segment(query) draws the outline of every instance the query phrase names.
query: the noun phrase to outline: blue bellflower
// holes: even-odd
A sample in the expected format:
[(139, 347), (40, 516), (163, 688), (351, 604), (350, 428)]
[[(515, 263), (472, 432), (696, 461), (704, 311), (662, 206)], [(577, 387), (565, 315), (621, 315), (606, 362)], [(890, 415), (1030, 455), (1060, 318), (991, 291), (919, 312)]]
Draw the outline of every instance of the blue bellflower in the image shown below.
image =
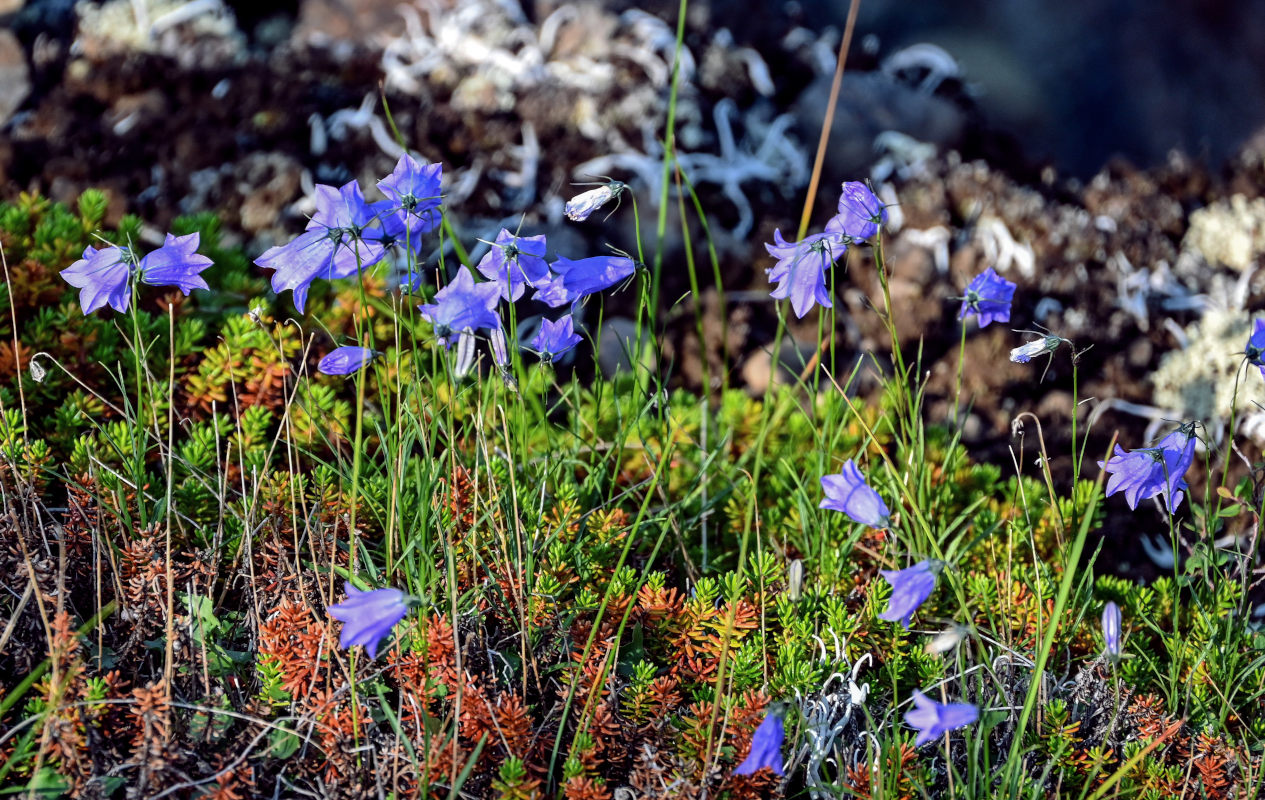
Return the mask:
[(896, 571), (881, 571), (881, 576), (892, 586), (892, 593), (886, 610), (878, 616), (881, 620), (894, 622), (898, 621), (908, 631), (913, 615), (934, 590), (937, 578), (938, 564), (930, 560), (924, 560), (905, 569)]
[(277, 294), (292, 289), (294, 306), (303, 314), (308, 292), (313, 281), (319, 278), (331, 280), (349, 277), (381, 260), (385, 253), (381, 228), (370, 228), (377, 220), (377, 214), (364, 200), (358, 185), (353, 181), (340, 188), (318, 185), (315, 194), (317, 209), (305, 232), (288, 243), (271, 248), (253, 262), (259, 266), (273, 270), (272, 287)]
[(331, 375), (346, 375), (359, 371), (369, 364), (375, 356), (375, 352), (371, 349), (357, 346), (340, 346), (322, 358), (316, 367), (320, 373)]
[(781, 748), (785, 737), (784, 722), (781, 715), (771, 711), (753, 733), (748, 756), (734, 770), (733, 775), (750, 775), (763, 768), (768, 768), (778, 775), (784, 775), (784, 769)]
[(475, 283), (469, 269), (463, 266), (459, 268), (453, 281), (435, 294), (435, 303), (420, 305), (421, 316), (432, 324), (441, 344), (450, 349), (455, 335), (463, 331), (483, 328), (494, 329), (501, 325), (495, 310), (500, 294), (497, 285), (491, 282)]
[(348, 598), (342, 603), (328, 607), (330, 615), (344, 623), (340, 636), (340, 647), (347, 649), (355, 645), (364, 645), (371, 659), (376, 659), (378, 646), (389, 634), (392, 629), (408, 612), (407, 596), (399, 590), (390, 588), (367, 591), (358, 590), (349, 582), (344, 582)]
[(979, 714), (977, 706), (967, 703), (940, 704), (934, 701), (918, 690), (914, 690), (912, 697), (915, 708), (907, 712), (904, 717), (906, 723), (919, 731), (914, 743), (916, 747), (939, 738), (948, 732), (962, 728), (977, 721)]
[(66, 281), (80, 290), (81, 307), (86, 315), (108, 304), (118, 312), (125, 312), (129, 306), (131, 293), (130, 279), (134, 271), (142, 283), (155, 286), (174, 286), (187, 295), (194, 289), (210, 289), (200, 273), (212, 265), (211, 258), (195, 253), (200, 243), (200, 236), (197, 232), (178, 237), (168, 233), (162, 246), (137, 261), (135, 252), (127, 247), (112, 246), (97, 250), (90, 246), (85, 249), (83, 258), (59, 273)]
[(382, 210), (384, 227), (396, 236), (398, 243), (403, 244), (406, 240), (417, 250), (422, 236), (438, 227), (442, 218), (440, 208), (441, 202), (442, 164), (421, 164), (406, 153), (399, 160), (391, 175), (377, 182), (378, 188), (389, 198), (388, 205)]
[(130, 284), (131, 266), (134, 257), (129, 248), (114, 246), (98, 249), (88, 246), (83, 253), (82, 258), (60, 272), (61, 277), (74, 287), (80, 289), (80, 304), (85, 316), (108, 304), (116, 311), (122, 313), (127, 310), (130, 300), (131, 288)]
[(811, 235), (796, 243), (784, 241), (779, 230), (775, 230), (775, 244), (764, 244), (768, 253), (778, 259), (774, 267), (766, 270), (769, 280), (779, 284), (770, 295), (776, 299), (790, 299), (796, 317), (803, 318), (817, 303), (829, 309), (832, 305), (825, 283), (825, 271), (847, 250), (843, 238), (830, 232)]
[(480, 273), (498, 286), (502, 297), (508, 301), (516, 301), (522, 296), (525, 284), (534, 287), (549, 279), (549, 268), (544, 258), (546, 250), (546, 237), (542, 235), (527, 237), (519, 237), (502, 228), (489, 252), (478, 263), (477, 268)]
[(1107, 655), (1114, 660), (1119, 659), (1121, 652), (1120, 636), (1121, 632), (1121, 611), (1115, 602), (1110, 601), (1104, 606), (1101, 623)]
[(615, 286), (632, 276), (638, 266), (631, 258), (616, 256), (597, 256), (575, 260), (560, 257), (550, 265), (553, 275), (535, 284), (536, 293), (532, 298), (553, 307), (559, 307), (568, 303), (575, 304), (587, 296)]
[(869, 240), (879, 232), (881, 226), (887, 222), (888, 216), (884, 205), (865, 184), (857, 181), (842, 183), (842, 190), (838, 205), (838, 214), (828, 222), (825, 229), (828, 234), (843, 235), (854, 241)]
[(1254, 323), (1254, 328), (1245, 347), (1245, 356), (1249, 362), (1260, 369), (1263, 377), (1265, 377), (1265, 319), (1257, 318)]
[(971, 314), (977, 315), (980, 329), (993, 322), (1009, 322), (1010, 316), (1011, 304), (1016, 284), (1001, 278), (991, 267), (975, 277), (968, 286), (960, 308), (959, 321)]
[(574, 332), (574, 324), (572, 315), (565, 315), (556, 322), (546, 319), (542, 319), (540, 330), (530, 344), (539, 354), (544, 363), (550, 363), (557, 357), (569, 351), (582, 340), (582, 337)]
[(853, 460), (849, 459), (843, 466), (839, 475), (828, 475), (821, 478), (821, 484), (826, 496), (819, 504), (820, 508), (843, 512), (856, 522), (876, 528), (888, 527), (890, 516), (889, 509), (879, 495), (867, 483)]
[(1195, 445), (1192, 426), (1184, 426), (1164, 437), (1155, 447), (1126, 451), (1116, 444), (1113, 456), (1106, 461), (1099, 461), (1098, 465), (1111, 475), (1106, 488), (1106, 496), (1123, 491), (1131, 509), (1136, 509), (1138, 502), (1159, 494), (1171, 514), (1181, 503), (1184, 490), (1189, 488), (1183, 477), (1193, 461)]

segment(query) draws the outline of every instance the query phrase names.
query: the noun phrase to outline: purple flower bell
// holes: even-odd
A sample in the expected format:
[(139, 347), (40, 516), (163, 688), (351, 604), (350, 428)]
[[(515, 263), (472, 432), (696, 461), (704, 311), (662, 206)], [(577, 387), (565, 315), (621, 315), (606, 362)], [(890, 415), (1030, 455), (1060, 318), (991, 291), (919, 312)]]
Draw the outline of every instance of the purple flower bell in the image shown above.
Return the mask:
[(936, 561), (924, 560), (908, 568), (896, 571), (881, 571), (881, 575), (892, 586), (892, 593), (886, 610), (879, 615), (880, 619), (893, 622), (899, 621), (907, 631), (913, 615), (934, 590), (940, 565)]
[(1184, 425), (1166, 436), (1154, 447), (1126, 451), (1116, 444), (1113, 456), (1106, 461), (1099, 461), (1098, 465), (1111, 475), (1106, 487), (1106, 496), (1123, 491), (1130, 508), (1135, 509), (1140, 500), (1160, 495), (1171, 514), (1181, 503), (1184, 490), (1189, 488), (1183, 477), (1193, 461), (1195, 444), (1192, 425)]
[(1265, 374), (1265, 319), (1257, 318), (1254, 323), (1254, 328), (1245, 347), (1245, 356), (1249, 362), (1260, 369), (1263, 377)]
[(939, 738), (948, 732), (962, 728), (977, 721), (979, 714), (978, 707), (968, 703), (955, 703), (943, 704), (935, 702), (918, 690), (914, 690), (912, 697), (915, 707), (904, 715), (905, 722), (919, 731), (914, 743), (916, 747)]
[(559, 307), (569, 303), (574, 304), (588, 296), (615, 286), (632, 276), (638, 266), (631, 258), (619, 256), (596, 256), (577, 260), (560, 257), (549, 266), (553, 274), (546, 279), (534, 284), (537, 291), (533, 298), (552, 307)]
[(1120, 659), (1121, 651), (1121, 612), (1116, 602), (1108, 601), (1104, 607), (1101, 622), (1107, 655), (1114, 660)]
[(977, 315), (980, 328), (986, 327), (992, 322), (1009, 322), (1011, 306), (1016, 284), (1002, 278), (990, 267), (971, 281), (966, 290), (959, 314), (960, 321), (970, 314)]
[(842, 190), (838, 205), (838, 214), (829, 221), (825, 229), (828, 234), (840, 234), (854, 241), (868, 240), (875, 236), (887, 221), (888, 215), (884, 205), (865, 184), (858, 181), (842, 183)]
[(485, 277), (499, 287), (501, 297), (508, 301), (516, 301), (523, 295), (525, 285), (535, 287), (549, 278), (549, 268), (544, 257), (546, 250), (546, 237), (542, 235), (527, 237), (519, 237), (502, 228), (488, 253), (481, 259), (476, 268)]
[(80, 290), (81, 307), (86, 315), (108, 304), (121, 314), (128, 309), (131, 295), (131, 278), (134, 272), (144, 284), (156, 286), (174, 286), (187, 295), (194, 289), (210, 289), (200, 272), (212, 266), (211, 258), (195, 253), (200, 244), (200, 235), (196, 232), (181, 236), (167, 234), (163, 245), (137, 261), (136, 253), (128, 247), (112, 246), (97, 250), (90, 246), (86, 248), (81, 259), (59, 273), (67, 282)]
[(856, 522), (876, 528), (888, 527), (890, 516), (889, 509), (879, 495), (867, 483), (853, 460), (850, 459), (842, 465), (841, 474), (824, 476), (820, 480), (826, 496), (819, 504), (820, 508), (843, 512)]
[(775, 712), (770, 712), (753, 733), (748, 756), (734, 770), (733, 775), (750, 775), (763, 768), (768, 768), (778, 775), (784, 775), (784, 768), (781, 750), (785, 735), (783, 716)]
[(500, 293), (497, 284), (491, 282), (475, 283), (471, 272), (464, 266), (459, 268), (455, 277), (449, 284), (435, 294), (435, 303), (419, 305), (421, 316), (432, 324), (441, 344), (450, 347), (456, 334), (468, 329), (473, 330), (483, 328), (493, 329), (499, 327), (500, 321), (494, 309), (499, 301)]
[(349, 598), (343, 603), (328, 607), (330, 615), (344, 623), (340, 636), (340, 647), (346, 649), (356, 645), (364, 645), (371, 659), (376, 659), (378, 645), (387, 637), (392, 629), (408, 612), (407, 595), (399, 590), (390, 588), (367, 591), (358, 590), (349, 581), (344, 585)]
[(376, 352), (368, 348), (356, 346), (340, 346), (322, 358), (318, 363), (317, 368), (320, 373), (331, 375), (347, 375), (361, 370), (371, 362)]
[(767, 271), (769, 280), (779, 284), (769, 296), (778, 299), (790, 299), (793, 311), (801, 319), (817, 304), (827, 308), (833, 306), (825, 284), (825, 272), (847, 250), (842, 237), (828, 232), (811, 235), (799, 242), (788, 242), (781, 237), (780, 230), (775, 230), (774, 244), (764, 244), (768, 253), (778, 259), (777, 263)]
[(567, 314), (554, 323), (547, 319), (542, 319), (540, 330), (531, 342), (531, 347), (538, 352), (543, 362), (549, 363), (570, 350), (577, 344), (582, 341), (582, 337), (574, 332), (573, 316)]

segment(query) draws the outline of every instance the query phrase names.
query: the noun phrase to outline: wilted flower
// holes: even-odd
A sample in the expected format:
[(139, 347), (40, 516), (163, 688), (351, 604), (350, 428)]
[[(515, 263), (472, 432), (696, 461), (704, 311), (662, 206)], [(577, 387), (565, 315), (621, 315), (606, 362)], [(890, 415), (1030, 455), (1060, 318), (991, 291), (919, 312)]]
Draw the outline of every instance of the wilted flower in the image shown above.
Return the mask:
[(459, 332), (457, 340), (457, 350), (452, 369), (453, 376), (458, 379), (466, 377), (473, 368), (475, 361), (475, 351), (476, 337), (472, 329), (466, 328)]
[(828, 475), (821, 478), (821, 484), (827, 497), (820, 502), (818, 507), (843, 512), (855, 521), (876, 528), (888, 527), (890, 513), (882, 498), (867, 483), (853, 460), (849, 459), (844, 464), (839, 475)]
[(1262, 376), (1265, 376), (1265, 319), (1257, 318), (1254, 323), (1254, 328), (1245, 347), (1245, 354), (1248, 361), (1261, 370)]
[(1184, 490), (1188, 488), (1184, 475), (1193, 461), (1195, 445), (1193, 426), (1186, 425), (1167, 435), (1154, 447), (1126, 451), (1116, 444), (1113, 456), (1106, 461), (1099, 461), (1098, 465), (1112, 475), (1106, 486), (1106, 496), (1123, 491), (1130, 508), (1135, 509), (1139, 501), (1160, 494), (1170, 512), (1180, 505)]
[(783, 716), (771, 711), (753, 733), (748, 755), (734, 771), (733, 775), (750, 775), (763, 768), (768, 768), (778, 775), (784, 775), (784, 769), (781, 750), (785, 735)]
[(615, 286), (633, 275), (637, 265), (631, 258), (616, 256), (597, 256), (575, 260), (560, 257), (549, 266), (554, 275), (535, 284), (536, 293), (532, 298), (553, 307), (559, 307), (568, 303), (575, 303), (589, 295)]
[(1010, 361), (1018, 363), (1027, 363), (1033, 358), (1047, 353), (1051, 353), (1068, 340), (1052, 334), (1048, 334), (1038, 339), (1033, 340), (1013, 349), (1010, 354)]
[(467, 329), (473, 330), (481, 328), (493, 329), (499, 327), (500, 321), (494, 310), (499, 300), (499, 289), (493, 282), (475, 283), (469, 270), (464, 266), (459, 268), (454, 280), (435, 294), (436, 303), (419, 305), (421, 316), (432, 324), (441, 344), (451, 348), (452, 335)]
[(60, 272), (61, 276), (74, 287), (81, 289), (80, 296), (81, 307), (86, 315), (108, 304), (118, 312), (125, 312), (129, 306), (131, 293), (130, 280), (133, 272), (146, 284), (157, 286), (176, 286), (187, 296), (194, 288), (210, 289), (200, 273), (212, 265), (211, 258), (195, 253), (200, 243), (200, 236), (197, 232), (178, 237), (168, 233), (163, 245), (137, 261), (135, 252), (128, 247), (112, 246), (97, 250), (90, 246), (85, 249), (82, 259)]
[(1102, 614), (1102, 627), (1107, 653), (1112, 659), (1118, 659), (1121, 654), (1120, 638), (1121, 630), (1121, 611), (1115, 602), (1109, 601), (1104, 607)]
[(328, 607), (330, 615), (344, 623), (340, 636), (340, 647), (346, 649), (356, 645), (364, 645), (371, 659), (376, 659), (377, 647), (382, 640), (387, 637), (391, 630), (408, 612), (407, 596), (399, 590), (390, 588), (367, 591), (358, 590), (349, 582), (344, 582), (348, 598), (344, 603)]
[(542, 319), (540, 330), (531, 342), (531, 346), (538, 352), (544, 362), (548, 363), (571, 349), (582, 340), (581, 336), (575, 333), (572, 315), (565, 315), (556, 322), (546, 319)]
[(549, 268), (544, 258), (546, 250), (546, 237), (542, 235), (527, 237), (519, 237), (502, 228), (489, 251), (476, 266), (479, 272), (498, 286), (502, 297), (508, 301), (516, 301), (522, 296), (525, 284), (535, 287), (549, 278)]
[(319, 278), (331, 280), (349, 277), (381, 260), (385, 253), (381, 235), (366, 234), (369, 226), (377, 222), (377, 213), (364, 200), (359, 187), (353, 180), (339, 189), (319, 184), (314, 192), (317, 211), (309, 223), (305, 232), (288, 243), (271, 248), (253, 262), (259, 266), (274, 270), (271, 287), (277, 293), (292, 289), (294, 305), (301, 314), (304, 310), (307, 294), (313, 281)]
[(888, 215), (884, 205), (865, 184), (857, 181), (842, 183), (842, 191), (838, 204), (838, 214), (828, 222), (825, 229), (828, 234), (842, 234), (852, 240), (868, 240), (877, 234), (881, 226), (887, 222)]
[(907, 631), (913, 615), (935, 588), (939, 564), (930, 560), (924, 560), (912, 566), (898, 571), (881, 571), (881, 575), (892, 586), (892, 594), (889, 600), (887, 609), (879, 615), (880, 619), (894, 622), (898, 620)]
[(565, 216), (574, 221), (584, 221), (595, 211), (599, 209), (611, 200), (617, 198), (626, 188), (626, 184), (619, 181), (611, 181), (606, 184), (584, 192), (574, 197), (565, 204)]
[(766, 271), (771, 282), (779, 283), (770, 296), (776, 299), (790, 299), (797, 318), (803, 318), (816, 303), (828, 308), (832, 305), (825, 283), (824, 273), (846, 250), (844, 239), (837, 234), (828, 232), (810, 235), (798, 243), (787, 242), (781, 235), (779, 230), (775, 230), (775, 243), (765, 245), (767, 252), (779, 260), (774, 266)]
[(322, 358), (317, 365), (318, 371), (324, 374), (335, 375), (346, 375), (363, 369), (375, 357), (375, 353), (372, 349), (356, 346), (340, 346)]
[(965, 727), (977, 721), (979, 713), (977, 707), (968, 703), (941, 704), (934, 701), (918, 690), (914, 690), (912, 698), (916, 707), (905, 714), (905, 722), (919, 731), (914, 743), (916, 747), (939, 738), (948, 732)]
[(399, 233), (395, 234), (401, 242), (407, 237), (416, 250), (421, 237), (438, 226), (441, 220), (440, 206), (441, 200), (442, 164), (421, 164), (406, 153), (399, 160), (392, 174), (377, 183), (378, 188), (390, 199), (382, 217), (385, 228), (389, 230), (393, 227), (387, 224), (388, 217), (395, 219), (399, 224)]
[(1001, 278), (991, 267), (975, 277), (968, 286), (960, 308), (959, 319), (963, 319), (969, 314), (977, 314), (980, 328), (986, 327), (992, 322), (1008, 322), (1010, 318), (1011, 302), (1017, 284)]

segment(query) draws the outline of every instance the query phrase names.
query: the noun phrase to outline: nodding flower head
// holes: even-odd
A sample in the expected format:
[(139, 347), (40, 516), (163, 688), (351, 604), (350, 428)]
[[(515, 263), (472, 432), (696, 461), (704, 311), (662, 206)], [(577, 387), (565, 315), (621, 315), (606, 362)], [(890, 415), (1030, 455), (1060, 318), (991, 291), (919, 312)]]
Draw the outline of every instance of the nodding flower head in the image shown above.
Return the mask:
[(946, 733), (969, 725), (977, 721), (979, 713), (977, 706), (966, 703), (955, 703), (943, 704), (935, 702), (918, 690), (914, 690), (912, 697), (915, 707), (904, 715), (905, 722), (919, 731), (914, 743), (916, 747), (939, 738)]
[(356, 346), (340, 346), (322, 358), (317, 365), (318, 371), (324, 374), (335, 375), (346, 375), (359, 371), (369, 364), (376, 355), (375, 351), (368, 348)]
[(571, 221), (582, 221), (587, 219), (592, 213), (620, 195), (627, 188), (625, 183), (613, 180), (608, 183), (575, 196), (565, 204), (565, 214)]
[(826, 232), (832, 234), (841, 234), (854, 241), (868, 240), (875, 236), (887, 221), (888, 215), (884, 205), (865, 184), (858, 181), (842, 183), (842, 190), (838, 205), (838, 214), (827, 223)]
[(774, 244), (764, 244), (769, 254), (778, 259), (777, 263), (767, 270), (769, 281), (780, 284), (769, 295), (776, 299), (790, 299), (794, 312), (798, 318), (803, 318), (817, 303), (827, 308), (833, 306), (825, 282), (825, 272), (846, 250), (845, 238), (838, 234), (828, 232), (811, 235), (799, 242), (787, 242), (781, 235), (779, 230), (775, 230)]
[(455, 277), (449, 284), (435, 294), (435, 303), (420, 305), (421, 316), (432, 324), (441, 344), (450, 348), (455, 335), (463, 330), (492, 329), (500, 327), (500, 320), (494, 310), (499, 300), (500, 292), (496, 283), (486, 282), (476, 284), (470, 271), (464, 266), (459, 268)]
[(1121, 632), (1121, 612), (1116, 603), (1110, 601), (1104, 606), (1101, 624), (1107, 653), (1111, 659), (1119, 659), (1121, 652), (1120, 636)]
[(1011, 304), (1016, 284), (1002, 278), (990, 267), (971, 281), (966, 290), (959, 314), (960, 321), (970, 314), (977, 315), (980, 328), (985, 327), (992, 322), (1009, 322), (1010, 316)]
[(502, 297), (508, 301), (515, 301), (523, 295), (525, 285), (536, 287), (549, 278), (549, 269), (544, 257), (546, 250), (546, 239), (544, 235), (520, 237), (503, 228), (489, 250), (475, 267), (480, 273), (498, 286)]
[(531, 342), (531, 346), (535, 349), (544, 363), (550, 363), (559, 356), (569, 351), (582, 340), (582, 337), (574, 332), (573, 316), (567, 314), (554, 323), (547, 319), (542, 319), (540, 330)]
[(356, 645), (364, 645), (371, 659), (376, 659), (378, 645), (387, 637), (392, 629), (408, 612), (408, 596), (400, 590), (389, 588), (367, 591), (358, 590), (350, 582), (346, 582), (345, 587), (348, 597), (343, 603), (328, 607), (329, 614), (344, 623), (340, 636), (340, 647), (346, 649)]
[(855, 521), (876, 528), (888, 527), (890, 516), (889, 509), (877, 492), (869, 486), (853, 460), (849, 459), (843, 466), (840, 474), (821, 477), (821, 484), (826, 496), (820, 503), (818, 507), (842, 512)]
[(1046, 334), (1040, 338), (1027, 342), (1022, 345), (1011, 350), (1010, 361), (1017, 363), (1028, 363), (1032, 358), (1055, 351), (1064, 343), (1070, 343), (1068, 340), (1053, 334)]
[(908, 568), (897, 571), (881, 571), (881, 575), (892, 586), (892, 593), (886, 610), (878, 616), (881, 619), (894, 622), (898, 620), (907, 631), (913, 615), (934, 590), (941, 563), (930, 560), (924, 560)]
[(1111, 476), (1104, 491), (1107, 496), (1123, 491), (1130, 508), (1135, 509), (1139, 501), (1159, 495), (1171, 514), (1180, 504), (1185, 490), (1189, 488), (1183, 477), (1193, 461), (1196, 439), (1193, 434), (1193, 426), (1185, 425), (1165, 436), (1155, 447), (1126, 451), (1117, 444), (1111, 458), (1097, 464)]
[(763, 768), (771, 769), (778, 776), (785, 774), (781, 750), (785, 735), (783, 716), (775, 711), (770, 711), (762, 722), (753, 733), (748, 754), (742, 763), (734, 769), (733, 775), (750, 775)]
[(1265, 376), (1265, 319), (1257, 318), (1254, 323), (1254, 328), (1245, 347), (1245, 355), (1249, 363), (1260, 368), (1263, 376)]

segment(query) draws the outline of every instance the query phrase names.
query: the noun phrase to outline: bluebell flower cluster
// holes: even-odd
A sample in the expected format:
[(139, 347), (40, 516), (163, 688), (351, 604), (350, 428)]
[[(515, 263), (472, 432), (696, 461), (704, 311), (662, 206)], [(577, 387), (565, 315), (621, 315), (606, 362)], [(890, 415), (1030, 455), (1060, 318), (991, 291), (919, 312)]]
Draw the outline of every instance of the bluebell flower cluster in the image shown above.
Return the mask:
[(887, 220), (887, 211), (882, 203), (865, 184), (856, 181), (843, 184), (837, 215), (828, 222), (824, 232), (809, 235), (799, 242), (787, 242), (776, 229), (773, 243), (764, 246), (777, 261), (767, 272), (770, 281), (779, 284), (770, 295), (776, 299), (789, 299), (796, 317), (802, 318), (816, 305), (832, 307), (825, 280), (826, 271), (846, 252), (848, 246), (873, 239)]
[(194, 289), (210, 289), (200, 273), (212, 265), (211, 259), (196, 252), (200, 244), (199, 233), (176, 236), (168, 233), (161, 247), (139, 258), (133, 248), (125, 246), (110, 246), (99, 249), (88, 246), (79, 260), (59, 273), (73, 287), (80, 289), (80, 305), (85, 316), (107, 305), (121, 314), (129, 309), (133, 278), (148, 285), (178, 287), (186, 296)]

